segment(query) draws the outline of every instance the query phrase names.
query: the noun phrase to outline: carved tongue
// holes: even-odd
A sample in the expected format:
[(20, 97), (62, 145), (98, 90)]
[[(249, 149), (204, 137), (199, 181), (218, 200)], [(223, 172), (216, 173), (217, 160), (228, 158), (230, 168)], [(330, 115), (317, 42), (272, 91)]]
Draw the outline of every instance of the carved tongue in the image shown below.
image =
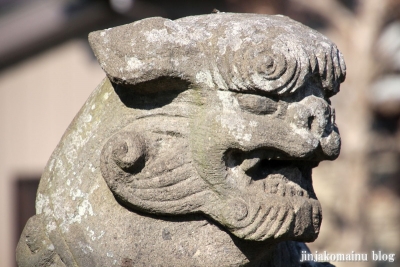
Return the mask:
[(245, 159), (240, 166), (244, 172), (245, 172), (254, 167), (258, 164), (259, 164), (259, 163), (261, 159), (259, 158), (251, 158), (249, 159)]

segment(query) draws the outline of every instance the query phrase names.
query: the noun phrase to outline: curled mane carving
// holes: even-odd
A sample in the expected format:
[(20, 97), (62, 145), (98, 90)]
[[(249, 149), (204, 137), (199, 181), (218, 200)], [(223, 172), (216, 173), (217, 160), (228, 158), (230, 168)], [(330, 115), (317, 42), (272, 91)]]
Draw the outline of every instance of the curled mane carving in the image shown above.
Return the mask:
[[(276, 95), (291, 94), (309, 82), (318, 83), (328, 97), (339, 92), (339, 84), (344, 81), (346, 69), (342, 55), (333, 43), (319, 33), (284, 16), (273, 16), (241, 14), (219, 13), (203, 16), (182, 18), (174, 21), (162, 18), (152, 18), (107, 30), (90, 33), (89, 39), (95, 54), (111, 81), (122, 86), (132, 88), (139, 93), (148, 93), (155, 89), (150, 84), (166, 78), (179, 79), (195, 87), (206, 87), (213, 89), (247, 92), (256, 92), (261, 94)], [(170, 90), (183, 89), (166, 84), (161, 90)]]

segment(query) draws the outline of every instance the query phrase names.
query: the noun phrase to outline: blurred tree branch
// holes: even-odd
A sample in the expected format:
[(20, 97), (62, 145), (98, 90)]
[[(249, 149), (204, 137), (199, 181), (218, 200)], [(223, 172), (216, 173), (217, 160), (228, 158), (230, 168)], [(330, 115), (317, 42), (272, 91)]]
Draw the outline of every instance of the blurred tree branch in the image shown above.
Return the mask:
[(315, 1), (303, 0), (291, 0), (293, 4), (297, 4), (304, 8), (320, 15), (327, 20), (329, 24), (336, 28), (340, 32), (345, 32), (349, 25), (354, 25), (355, 21), (354, 15), (342, 4), (335, 0), (319, 0)]

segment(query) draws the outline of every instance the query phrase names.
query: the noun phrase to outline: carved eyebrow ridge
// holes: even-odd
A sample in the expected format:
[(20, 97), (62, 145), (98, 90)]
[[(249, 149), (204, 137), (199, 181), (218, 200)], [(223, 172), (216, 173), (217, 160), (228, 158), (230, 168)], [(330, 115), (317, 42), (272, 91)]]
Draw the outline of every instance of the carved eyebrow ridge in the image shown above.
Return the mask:
[(235, 96), (238, 101), (239, 105), (242, 109), (250, 112), (253, 113), (261, 115), (262, 114), (271, 114), (275, 113), (278, 109), (278, 102), (275, 100), (268, 97), (251, 94), (239, 94)]

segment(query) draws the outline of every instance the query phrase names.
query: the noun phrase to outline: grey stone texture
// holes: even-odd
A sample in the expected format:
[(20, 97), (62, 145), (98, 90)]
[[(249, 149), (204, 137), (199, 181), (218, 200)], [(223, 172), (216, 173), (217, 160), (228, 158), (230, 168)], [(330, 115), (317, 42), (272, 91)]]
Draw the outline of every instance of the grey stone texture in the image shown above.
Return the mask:
[(37, 214), (27, 223), (17, 248), (18, 266), (262, 266), (332, 266), (327, 263), (300, 262), (301, 251), (309, 251), (303, 242), (312, 242), (318, 237), (322, 217), (321, 208), (313, 189), (311, 173), (321, 160), (334, 160), (340, 152), (340, 139), (329, 97), (337, 93), (345, 77), (345, 66), (342, 56), (334, 44), (319, 33), (286, 17), (249, 14), (217, 13), (171, 20), (156, 17), (89, 34), (89, 40), (94, 52), (107, 76), (89, 98), (68, 128), (47, 164), (40, 183), (36, 203)]

